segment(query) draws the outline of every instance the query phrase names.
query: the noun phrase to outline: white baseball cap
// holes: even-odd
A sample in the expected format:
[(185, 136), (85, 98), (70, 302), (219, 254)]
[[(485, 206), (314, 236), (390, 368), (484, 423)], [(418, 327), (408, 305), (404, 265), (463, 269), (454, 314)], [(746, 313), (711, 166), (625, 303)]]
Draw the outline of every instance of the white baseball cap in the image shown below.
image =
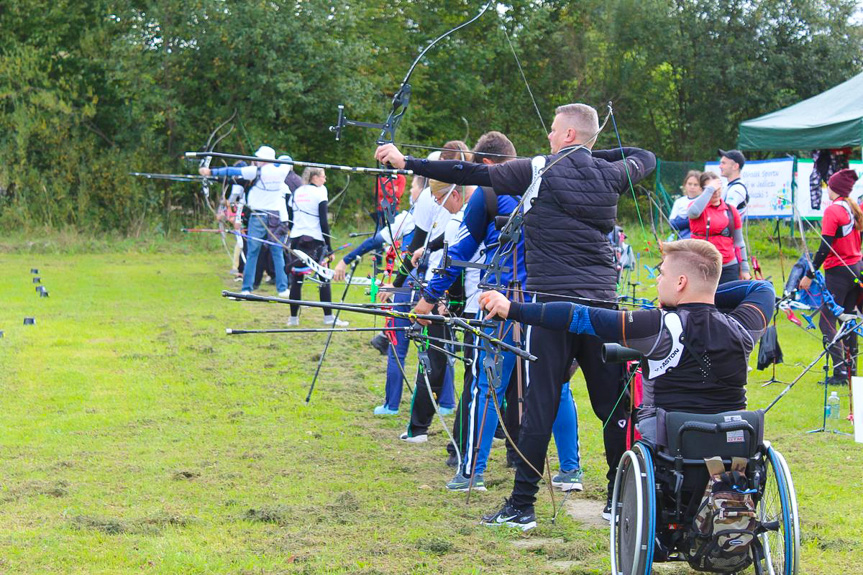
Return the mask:
[(275, 160), (275, 151), (272, 147), (263, 145), (255, 152), (255, 156), (262, 159)]

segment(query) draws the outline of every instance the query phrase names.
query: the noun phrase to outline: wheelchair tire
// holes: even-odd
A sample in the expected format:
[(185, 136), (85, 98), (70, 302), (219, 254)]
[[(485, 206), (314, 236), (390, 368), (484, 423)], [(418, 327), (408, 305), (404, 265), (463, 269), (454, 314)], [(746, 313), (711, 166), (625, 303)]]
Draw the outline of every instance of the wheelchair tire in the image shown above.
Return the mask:
[(610, 539), (612, 574), (617, 575), (648, 575), (652, 570), (656, 515), (654, 471), (652, 457), (649, 448), (639, 442), (623, 455), (616, 474), (612, 497)]
[(760, 536), (764, 557), (762, 561), (762, 570), (765, 575), (796, 575), (798, 571), (800, 539), (796, 497), (791, 476), (783, 456), (768, 446), (765, 461), (765, 479), (764, 488), (757, 509), (758, 522), (773, 528)]

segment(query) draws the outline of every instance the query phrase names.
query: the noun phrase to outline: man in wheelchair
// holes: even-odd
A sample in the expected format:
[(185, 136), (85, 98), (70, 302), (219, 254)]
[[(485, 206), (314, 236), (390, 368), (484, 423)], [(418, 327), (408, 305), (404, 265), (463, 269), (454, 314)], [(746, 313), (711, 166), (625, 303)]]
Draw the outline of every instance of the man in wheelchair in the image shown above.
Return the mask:
[[(771, 319), (776, 298), (772, 284), (762, 281), (736, 281), (717, 287), (723, 259), (712, 244), (698, 239), (665, 243), (657, 286), (660, 309), (619, 311), (565, 302), (515, 304), (498, 292), (484, 292), (479, 299), (489, 318), (496, 316), (533, 325), (591, 335), (640, 351), (644, 399), (637, 413), (637, 427), (643, 439), (624, 455), (617, 471), (612, 510), (612, 567), (614, 573), (650, 574), (653, 561), (684, 560), (698, 570), (725, 573), (739, 572), (754, 563), (757, 573), (796, 573), (796, 512), (790, 474), (784, 461), (763, 439), (763, 412), (745, 412), (748, 357)], [(531, 408), (528, 394), (525, 409)]]

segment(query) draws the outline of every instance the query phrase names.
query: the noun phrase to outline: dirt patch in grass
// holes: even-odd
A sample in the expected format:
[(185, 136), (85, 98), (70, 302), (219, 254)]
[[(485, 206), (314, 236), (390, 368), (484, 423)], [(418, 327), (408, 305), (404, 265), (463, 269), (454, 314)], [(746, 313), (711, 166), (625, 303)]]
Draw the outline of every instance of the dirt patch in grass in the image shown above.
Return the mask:
[(282, 505), (275, 505), (273, 506), (264, 506), (257, 508), (251, 508), (244, 512), (242, 518), (251, 522), (270, 523), (280, 525), (286, 525), (293, 514), (292, 508)]
[(201, 476), (200, 472), (187, 470), (181, 470), (174, 473), (173, 472), (172, 479), (176, 481), (183, 481), (195, 479)]
[(69, 485), (65, 480), (52, 481), (45, 481), (35, 480), (11, 486), (2, 498), (2, 502), (11, 502), (23, 497), (31, 497), (43, 495), (51, 497), (64, 497), (68, 495)]
[(167, 527), (185, 527), (194, 522), (195, 518), (175, 514), (166, 512), (162, 512), (152, 516), (138, 519), (126, 520), (117, 518), (86, 515), (79, 515), (71, 518), (70, 523), (74, 529), (96, 531), (109, 535), (136, 534), (154, 535), (159, 533)]

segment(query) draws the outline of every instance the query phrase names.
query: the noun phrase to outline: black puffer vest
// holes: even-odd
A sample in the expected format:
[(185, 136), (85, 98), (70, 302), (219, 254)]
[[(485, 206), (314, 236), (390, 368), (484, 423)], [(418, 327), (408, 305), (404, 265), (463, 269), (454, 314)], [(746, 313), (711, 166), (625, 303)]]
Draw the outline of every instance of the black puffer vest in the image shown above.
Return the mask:
[[(527, 289), (563, 295), (614, 298), (617, 276), (613, 261), (613, 252), (606, 235), (612, 230), (616, 220), (619, 194), (626, 189), (626, 174), (622, 163), (612, 163), (592, 156), (589, 151), (581, 149), (570, 154), (544, 173), (538, 196), (526, 216), (524, 230), (526, 246)], [(551, 164), (559, 155), (547, 156), (547, 165)]]

